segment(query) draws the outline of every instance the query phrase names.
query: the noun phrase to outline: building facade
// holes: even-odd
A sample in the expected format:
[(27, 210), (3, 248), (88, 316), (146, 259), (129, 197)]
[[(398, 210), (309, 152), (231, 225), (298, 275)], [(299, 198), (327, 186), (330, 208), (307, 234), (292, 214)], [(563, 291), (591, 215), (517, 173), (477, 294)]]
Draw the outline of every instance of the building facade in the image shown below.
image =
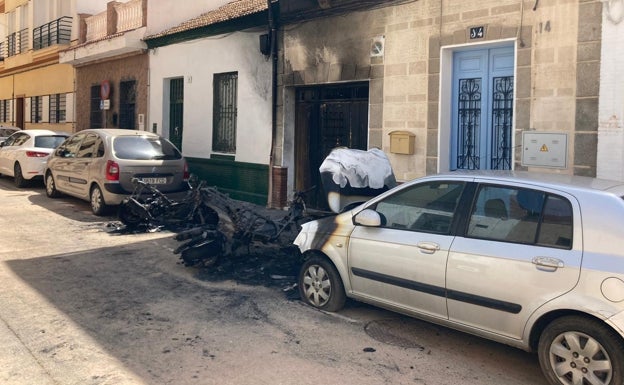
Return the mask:
[[(621, 26), (613, 20), (606, 29), (606, 6), (619, 9), (622, 0), (554, 0), (549, 2), (508, 0), (459, 1), (447, 0), (379, 1), (374, 5), (348, 0), (322, 1), (294, 0), (280, 3), (279, 96), (278, 128), (274, 146), (276, 163), (287, 169), (289, 188), (304, 189), (318, 184), (317, 167), (330, 149), (339, 145), (364, 149), (376, 147), (389, 154), (397, 179), (402, 181), (437, 172), (459, 169), (519, 169), (591, 176), (597, 175), (599, 114), (600, 91), (621, 83), (611, 66), (603, 69), (606, 55), (617, 55), (621, 63)], [(614, 107), (607, 107), (600, 120), (608, 119), (613, 108), (621, 112), (621, 102), (614, 100)], [(618, 150), (618, 168), (622, 170), (621, 145)], [(611, 48), (609, 53), (601, 45), (604, 38)], [(620, 86), (615, 93), (621, 96)]]
[(94, 14), (86, 12), (94, 9), (95, 4), (78, 3), (75, 15), (75, 23), (78, 27), (73, 30), (71, 46), (61, 51), (59, 62), (75, 67), (75, 92), (78, 102), (76, 106), (76, 131), (88, 128), (119, 128), (144, 130), (148, 96), (148, 58), (145, 44), (142, 40), (146, 30), (147, 14), (147, 0), (130, 0), (124, 3), (114, 1), (101, 4)]
[(73, 21), (72, 0), (1, 0), (0, 5), (0, 124), (19, 127), (24, 129), (47, 128), (69, 132), (73, 131), (75, 96), (73, 67), (59, 62), (59, 52), (69, 45)]
[(145, 37), (149, 48), (150, 86), (150, 108), (149, 127), (172, 140), (177, 139), (193, 173), (236, 198), (266, 205), (269, 186), (269, 167), (272, 131), (271, 133), (271, 65), (260, 49), (260, 36), (267, 33), (266, 0), (238, 0), (210, 10), (175, 27)]

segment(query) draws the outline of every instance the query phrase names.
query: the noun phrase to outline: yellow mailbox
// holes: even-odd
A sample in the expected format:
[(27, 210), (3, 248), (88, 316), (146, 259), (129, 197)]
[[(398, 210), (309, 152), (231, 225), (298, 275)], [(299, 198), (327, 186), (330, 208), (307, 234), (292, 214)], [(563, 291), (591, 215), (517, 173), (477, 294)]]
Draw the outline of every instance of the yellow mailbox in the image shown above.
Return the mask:
[(398, 154), (406, 154), (410, 155), (414, 153), (415, 134), (407, 131), (393, 131), (389, 133), (390, 139), (390, 152)]

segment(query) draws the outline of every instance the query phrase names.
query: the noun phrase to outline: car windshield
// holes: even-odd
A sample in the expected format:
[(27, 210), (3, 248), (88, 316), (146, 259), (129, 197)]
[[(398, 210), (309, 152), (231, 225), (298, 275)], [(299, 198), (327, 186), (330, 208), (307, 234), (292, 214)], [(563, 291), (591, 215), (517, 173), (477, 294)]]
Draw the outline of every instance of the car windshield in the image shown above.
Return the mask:
[(40, 136), (35, 137), (35, 147), (53, 149), (59, 146), (67, 137), (62, 135), (46, 135)]
[(116, 157), (120, 159), (139, 160), (161, 160), (181, 159), (181, 154), (170, 142), (163, 138), (139, 136), (123, 136), (115, 138), (113, 145), (113, 151)]

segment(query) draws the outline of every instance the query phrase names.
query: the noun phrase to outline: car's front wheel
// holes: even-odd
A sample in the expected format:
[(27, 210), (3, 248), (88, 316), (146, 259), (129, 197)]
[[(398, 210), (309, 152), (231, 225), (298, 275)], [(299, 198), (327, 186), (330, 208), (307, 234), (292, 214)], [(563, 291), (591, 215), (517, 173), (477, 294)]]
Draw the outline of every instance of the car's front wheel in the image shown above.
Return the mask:
[(95, 215), (100, 216), (105, 215), (109, 208), (104, 199), (102, 191), (98, 185), (94, 185), (91, 189), (90, 194), (90, 203), (92, 211)]
[(51, 172), (48, 172), (45, 177), (45, 179), (46, 195), (51, 198), (55, 198), (59, 196), (60, 196), (60, 194), (56, 188), (54, 178)]
[(575, 384), (592, 385), (622, 385), (624, 381), (624, 341), (605, 325), (595, 320), (578, 316), (571, 316), (558, 319), (549, 324), (541, 335), (538, 348), (538, 353), (540, 364), (545, 375), (549, 382), (554, 385), (571, 385)]
[(302, 299), (307, 303), (319, 309), (330, 311), (336, 311), (341, 309), (344, 305), (346, 298), (344, 286), (340, 276), (334, 265), (327, 259), (318, 255), (314, 255), (305, 261), (301, 268), (298, 281), (299, 291)]
[(16, 187), (21, 188), (25, 187), (28, 181), (24, 178), (21, 167), (19, 163), (15, 163), (14, 168), (14, 183)]

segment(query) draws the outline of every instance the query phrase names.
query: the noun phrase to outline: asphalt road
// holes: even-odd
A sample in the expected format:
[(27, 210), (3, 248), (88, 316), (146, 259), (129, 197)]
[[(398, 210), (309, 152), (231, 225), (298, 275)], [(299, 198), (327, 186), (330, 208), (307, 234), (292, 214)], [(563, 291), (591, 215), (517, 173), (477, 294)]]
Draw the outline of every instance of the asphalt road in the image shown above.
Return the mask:
[(176, 245), (171, 233), (115, 234), (109, 226), (116, 217), (93, 217), (86, 203), (69, 198), (49, 199), (41, 186), (17, 190), (10, 179), (2, 177), (0, 184), (0, 385), (197, 384), (306, 384), (525, 385), (545, 385), (536, 356), (513, 348), (350, 301), (344, 310), (335, 314), (321, 312), (302, 304), (290, 289), (291, 283), (278, 268), (272, 275), (275, 263), (259, 267), (265, 276), (279, 278), (272, 282), (253, 279), (253, 268), (243, 277), (221, 277), (181, 265), (171, 251)]

